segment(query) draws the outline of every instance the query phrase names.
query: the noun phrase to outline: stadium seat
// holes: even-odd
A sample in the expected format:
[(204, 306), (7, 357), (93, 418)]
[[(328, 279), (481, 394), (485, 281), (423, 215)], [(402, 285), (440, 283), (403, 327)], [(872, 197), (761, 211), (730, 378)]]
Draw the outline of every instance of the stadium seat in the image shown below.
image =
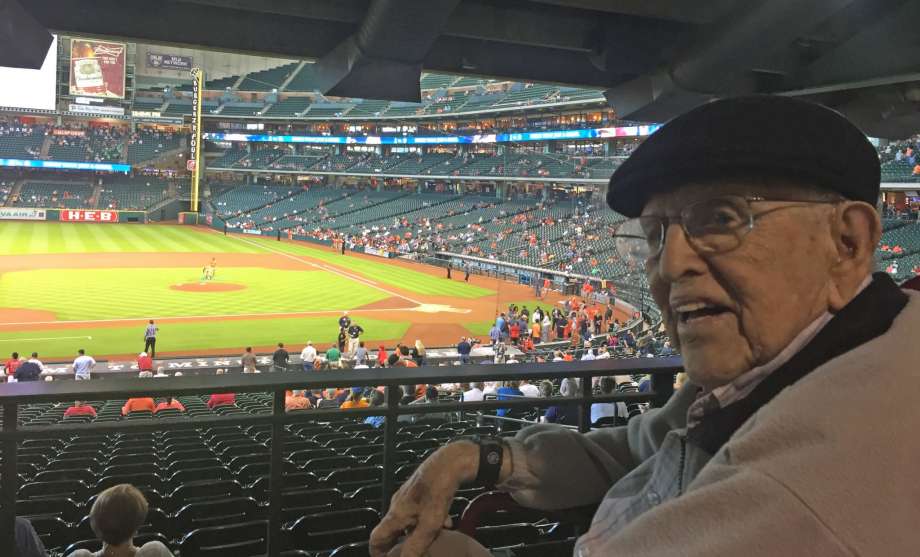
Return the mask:
[(291, 546), (299, 549), (314, 551), (332, 550), (344, 544), (366, 541), (369, 537), (372, 529), (380, 521), (379, 512), (369, 508), (360, 508), (328, 512), (304, 516), (299, 519), (289, 528)]
[(250, 557), (256, 555), (263, 555), (267, 549), (268, 522), (264, 520), (259, 520), (221, 526), (215, 526), (197, 529), (190, 532), (183, 537), (178, 544), (179, 552), (182, 557)]
[(250, 497), (233, 497), (235, 498), (217, 499), (193, 503), (183, 506), (175, 513), (174, 518), (176, 526), (184, 531), (190, 531), (198, 528), (245, 522), (264, 518), (265, 508), (259, 506), (258, 502)]

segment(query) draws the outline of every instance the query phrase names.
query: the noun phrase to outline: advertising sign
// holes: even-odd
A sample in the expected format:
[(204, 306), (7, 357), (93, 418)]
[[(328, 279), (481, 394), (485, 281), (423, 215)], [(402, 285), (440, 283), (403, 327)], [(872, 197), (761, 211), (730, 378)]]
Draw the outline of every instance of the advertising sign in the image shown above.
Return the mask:
[(191, 70), (193, 62), (192, 57), (167, 54), (163, 54), (148, 52), (146, 63), (148, 68), (167, 70), (183, 70), (187, 71)]
[(59, 220), (69, 222), (87, 222), (110, 223), (115, 223), (119, 220), (117, 211), (91, 210), (61, 210)]
[(39, 168), (74, 170), (85, 170), (105, 172), (120, 172), (127, 173), (131, 171), (132, 165), (116, 163), (104, 163), (61, 161), (53, 161), (22, 159), (10, 159), (0, 158), (0, 167)]
[(17, 208), (7, 207), (0, 207), (0, 220), (46, 220), (46, 213), (44, 209)]
[(77, 39), (71, 39), (70, 79), (69, 88), (70, 95), (124, 99), (125, 92), (126, 44), (104, 41)]
[(383, 249), (376, 248), (368, 246), (365, 246), (364, 251), (366, 254), (378, 256), (379, 257), (390, 258), (390, 254), (387, 250)]
[(98, 115), (106, 115), (123, 116), (125, 113), (124, 107), (120, 107), (103, 105), (88, 105), (69, 103), (69, 112)]

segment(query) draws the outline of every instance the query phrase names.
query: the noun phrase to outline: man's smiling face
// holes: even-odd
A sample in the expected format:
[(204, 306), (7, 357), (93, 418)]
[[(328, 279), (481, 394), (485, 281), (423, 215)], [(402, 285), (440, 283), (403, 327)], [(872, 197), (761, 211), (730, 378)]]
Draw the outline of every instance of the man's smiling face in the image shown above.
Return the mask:
[[(646, 268), (652, 294), (662, 313), (667, 329), (682, 353), (686, 370), (694, 382), (710, 389), (725, 384), (754, 367), (770, 361), (802, 330), (829, 308), (830, 271), (835, 253), (830, 227), (832, 204), (800, 204), (784, 201), (759, 201), (751, 204), (756, 223), (736, 248), (722, 253), (699, 253), (689, 242), (678, 221), (672, 221), (666, 228), (663, 248), (658, 255), (648, 260)], [(690, 204), (724, 195), (781, 199), (807, 199), (811, 190), (787, 186), (708, 182), (688, 184), (670, 192), (654, 195), (644, 208), (642, 215), (673, 216)]]

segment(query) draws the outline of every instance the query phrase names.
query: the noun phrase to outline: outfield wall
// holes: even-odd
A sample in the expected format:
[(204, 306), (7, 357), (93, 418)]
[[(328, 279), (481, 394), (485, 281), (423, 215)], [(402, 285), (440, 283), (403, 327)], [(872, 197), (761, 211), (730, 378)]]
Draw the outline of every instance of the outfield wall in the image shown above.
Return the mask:
[(53, 209), (6, 207), (0, 207), (0, 220), (46, 221), (57, 222), (119, 223), (129, 223), (142, 224), (147, 223), (147, 213), (142, 211), (102, 210), (72, 209)]

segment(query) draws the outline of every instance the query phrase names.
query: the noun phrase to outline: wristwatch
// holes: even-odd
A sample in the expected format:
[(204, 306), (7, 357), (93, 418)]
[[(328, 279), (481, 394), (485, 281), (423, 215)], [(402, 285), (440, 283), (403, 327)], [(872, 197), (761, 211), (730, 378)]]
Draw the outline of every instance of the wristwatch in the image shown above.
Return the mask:
[(477, 444), (480, 448), (478, 472), (475, 481), (478, 484), (490, 489), (494, 488), (498, 481), (503, 461), (503, 443), (498, 437), (474, 435), (468, 439)]

